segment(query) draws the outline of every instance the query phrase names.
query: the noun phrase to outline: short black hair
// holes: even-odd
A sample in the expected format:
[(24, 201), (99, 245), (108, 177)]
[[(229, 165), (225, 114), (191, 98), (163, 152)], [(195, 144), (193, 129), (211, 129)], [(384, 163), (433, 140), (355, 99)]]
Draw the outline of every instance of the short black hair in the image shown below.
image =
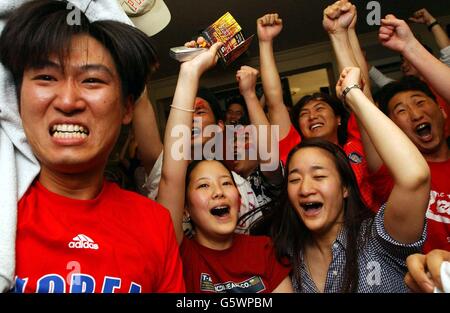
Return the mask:
[(390, 113), (389, 108), (389, 101), (397, 94), (402, 92), (413, 91), (418, 91), (422, 92), (436, 102), (436, 97), (430, 89), (427, 84), (420, 79), (414, 76), (405, 76), (398, 81), (391, 82), (383, 87), (377, 94), (377, 100), (380, 110), (384, 113), (389, 116)]
[(298, 120), (301, 110), (305, 105), (311, 101), (315, 100), (319, 100), (324, 102), (328, 104), (332, 109), (335, 115), (341, 117), (341, 124), (338, 128), (338, 142), (342, 145), (346, 143), (347, 139), (347, 123), (349, 118), (349, 114), (340, 100), (335, 97), (323, 92), (317, 92), (312, 94), (303, 96), (293, 107), (290, 112), (291, 117), (291, 121), (295, 129), (302, 135), (300, 127)]
[(228, 111), (229, 107), (233, 104), (239, 104), (243, 109), (243, 115), (238, 123), (240, 125), (249, 125), (250, 123), (249, 119), (249, 115), (246, 103), (244, 98), (240, 95), (236, 95), (227, 99), (225, 106), (226, 111)]
[(148, 37), (141, 31), (129, 25), (115, 21), (100, 21), (90, 22), (84, 13), (80, 11), (79, 23), (72, 25), (68, 22), (68, 15), (73, 11), (68, 9), (68, 1), (42, 0), (36, 0), (23, 4), (12, 13), (5, 26), (0, 38), (0, 60), (12, 73), (18, 92), (21, 87), (24, 71), (28, 68), (39, 67), (46, 63), (50, 55), (56, 54), (62, 66), (70, 49), (72, 38), (77, 35), (85, 34), (99, 41), (111, 54), (121, 81), (123, 99), (131, 96), (136, 101), (143, 91), (151, 71), (158, 64), (156, 52)]
[(217, 98), (211, 90), (205, 87), (199, 87), (198, 91), (196, 96), (203, 99), (208, 102), (211, 109), (214, 115), (216, 121), (215, 122), (217, 123), (224, 120), (223, 115), (223, 113), (219, 102)]

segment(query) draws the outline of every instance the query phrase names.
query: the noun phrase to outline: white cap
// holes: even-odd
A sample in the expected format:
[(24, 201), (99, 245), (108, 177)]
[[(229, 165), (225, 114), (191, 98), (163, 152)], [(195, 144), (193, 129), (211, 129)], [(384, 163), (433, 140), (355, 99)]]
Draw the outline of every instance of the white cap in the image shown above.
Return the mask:
[(159, 32), (167, 26), (171, 18), (170, 12), (163, 0), (117, 0), (134, 25), (149, 36), (152, 36)]

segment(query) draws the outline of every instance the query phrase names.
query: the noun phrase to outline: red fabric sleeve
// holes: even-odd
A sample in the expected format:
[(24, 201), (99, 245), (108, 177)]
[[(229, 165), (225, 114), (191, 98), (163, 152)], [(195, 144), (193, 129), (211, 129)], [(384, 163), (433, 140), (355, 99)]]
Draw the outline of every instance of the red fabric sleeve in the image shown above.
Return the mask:
[(279, 262), (275, 255), (275, 251), (272, 242), (268, 237), (268, 242), (265, 246), (265, 251), (267, 258), (267, 268), (269, 272), (268, 275), (270, 282), (270, 288), (269, 292), (273, 292), (273, 290), (277, 288), (282, 281), (288, 276), (291, 270), (290, 266), (283, 264)]
[(377, 200), (377, 202), (384, 203), (387, 201), (390, 194), (393, 188), (394, 184), (393, 180), (386, 166), (383, 164), (377, 172), (370, 174), (369, 179), (370, 184), (373, 186), (373, 193)]
[(353, 112), (352, 112), (348, 121), (347, 128), (347, 132), (348, 136), (347, 137), (347, 141), (354, 140), (362, 141), (361, 140), (361, 135), (358, 126), (356, 118)]
[(291, 126), (288, 135), (279, 141), (279, 153), (280, 161), (284, 164), (282, 165), (286, 165), (287, 158), (289, 153), (293, 147), (294, 147), (301, 142), (301, 138), (299, 134), (292, 124)]

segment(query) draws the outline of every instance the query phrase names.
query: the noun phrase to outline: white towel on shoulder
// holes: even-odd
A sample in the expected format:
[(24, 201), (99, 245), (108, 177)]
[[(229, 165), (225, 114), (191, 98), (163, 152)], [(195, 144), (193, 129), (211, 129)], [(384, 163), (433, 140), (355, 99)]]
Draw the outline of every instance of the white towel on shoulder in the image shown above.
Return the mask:
[[(26, 191), (39, 172), (40, 167), (27, 142), (22, 126), (18, 110), (17, 97), (11, 74), (0, 63), (0, 292), (5, 292), (13, 288), (15, 272), (15, 249), (17, 218), (17, 203)], [(101, 20), (116, 20), (132, 25), (130, 20), (116, 1), (106, 0), (68, 0), (86, 14), (90, 21)], [(0, 0), (0, 33), (3, 29), (9, 13), (21, 5), (32, 0)]]

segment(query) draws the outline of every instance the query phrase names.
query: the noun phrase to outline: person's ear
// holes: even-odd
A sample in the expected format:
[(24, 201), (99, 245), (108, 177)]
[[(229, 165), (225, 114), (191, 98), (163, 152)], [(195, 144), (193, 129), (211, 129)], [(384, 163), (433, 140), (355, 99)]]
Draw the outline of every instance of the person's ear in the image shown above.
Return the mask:
[(185, 223), (190, 222), (191, 218), (190, 220), (190, 215), (189, 210), (187, 206), (185, 206), (183, 213), (183, 222)]
[(122, 124), (125, 125), (129, 124), (132, 120), (133, 116), (133, 104), (134, 104), (130, 95), (125, 102), (125, 106), (124, 108), (122, 120)]
[(445, 110), (442, 106), (439, 106), (444, 118), (445, 121), (448, 117), (448, 116)]
[(347, 198), (349, 194), (349, 191), (347, 187), (345, 185), (343, 188), (343, 198)]

